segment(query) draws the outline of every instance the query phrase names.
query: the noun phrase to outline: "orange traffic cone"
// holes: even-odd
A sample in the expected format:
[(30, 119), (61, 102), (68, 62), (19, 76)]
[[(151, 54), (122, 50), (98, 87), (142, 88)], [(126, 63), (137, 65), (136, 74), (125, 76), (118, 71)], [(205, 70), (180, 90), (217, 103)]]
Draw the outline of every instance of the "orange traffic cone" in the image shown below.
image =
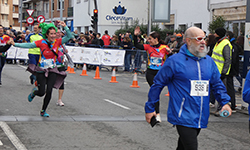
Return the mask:
[(112, 83), (118, 83), (118, 81), (116, 81), (115, 68), (114, 68), (112, 72), (111, 81), (108, 82)]
[(74, 70), (74, 66), (72, 69), (71, 67), (69, 73), (71, 74), (75, 74)]
[(92, 79), (97, 79), (101, 80), (103, 78), (100, 78), (99, 67), (98, 65), (96, 68), (95, 77)]
[(69, 72), (70, 71), (70, 67), (69, 65), (66, 71)]
[(131, 86), (129, 87), (136, 88), (140, 88), (140, 86), (138, 84), (137, 77), (137, 73), (134, 73), (133, 82)]
[(169, 91), (166, 95), (165, 93), (165, 96), (169, 96)]
[(86, 64), (85, 63), (82, 70), (82, 74), (79, 75), (81, 76), (88, 76), (86, 68)]

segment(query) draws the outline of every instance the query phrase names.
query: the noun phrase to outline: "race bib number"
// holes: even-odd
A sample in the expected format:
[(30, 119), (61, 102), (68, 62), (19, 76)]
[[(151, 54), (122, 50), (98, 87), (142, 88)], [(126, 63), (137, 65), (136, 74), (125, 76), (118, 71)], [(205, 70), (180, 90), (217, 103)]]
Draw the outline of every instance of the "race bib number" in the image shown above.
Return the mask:
[(150, 57), (150, 61), (152, 65), (155, 65), (160, 66), (162, 63), (162, 58), (160, 57)]
[(55, 66), (54, 60), (52, 59), (42, 59), (40, 62), (40, 67), (44, 69), (50, 68), (54, 68)]
[(191, 80), (191, 88), (190, 95), (193, 96), (208, 96), (209, 86), (209, 81), (203, 80)]

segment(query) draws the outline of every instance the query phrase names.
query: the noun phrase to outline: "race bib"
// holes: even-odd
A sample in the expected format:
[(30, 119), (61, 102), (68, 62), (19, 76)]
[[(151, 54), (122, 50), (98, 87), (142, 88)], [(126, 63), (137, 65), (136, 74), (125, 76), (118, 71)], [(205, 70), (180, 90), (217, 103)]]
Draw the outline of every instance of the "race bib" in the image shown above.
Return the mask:
[(52, 59), (41, 59), (40, 63), (40, 67), (44, 69), (50, 68), (54, 68), (55, 66), (54, 60)]
[(161, 66), (162, 64), (162, 58), (160, 57), (150, 57), (150, 61), (152, 65), (154, 65)]
[(191, 87), (190, 96), (208, 96), (209, 88), (209, 81), (205, 80), (191, 80)]

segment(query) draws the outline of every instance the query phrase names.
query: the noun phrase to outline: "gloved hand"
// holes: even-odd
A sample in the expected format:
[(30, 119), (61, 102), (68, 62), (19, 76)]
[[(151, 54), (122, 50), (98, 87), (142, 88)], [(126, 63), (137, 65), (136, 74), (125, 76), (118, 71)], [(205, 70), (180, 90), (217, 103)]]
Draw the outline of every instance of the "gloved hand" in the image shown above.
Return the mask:
[(221, 80), (222, 80), (226, 78), (226, 75), (225, 74), (221, 74), (221, 78), (220, 76)]

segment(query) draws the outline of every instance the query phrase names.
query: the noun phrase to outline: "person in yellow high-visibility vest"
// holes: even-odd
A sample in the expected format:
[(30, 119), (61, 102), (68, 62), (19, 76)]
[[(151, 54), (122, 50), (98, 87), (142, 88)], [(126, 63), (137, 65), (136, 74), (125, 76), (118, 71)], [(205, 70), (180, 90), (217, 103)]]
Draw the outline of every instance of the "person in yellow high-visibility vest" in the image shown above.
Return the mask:
[[(226, 87), (227, 84), (226, 77), (229, 73), (231, 68), (232, 47), (232, 46), (226, 35), (226, 30), (223, 28), (217, 28), (215, 31), (216, 43), (215, 45), (211, 56), (217, 66), (218, 69), (221, 75), (221, 79)], [(215, 113), (216, 116), (219, 116), (219, 111), (221, 110), (221, 106), (218, 106), (217, 110)], [(216, 100), (212, 100), (212, 104), (214, 101)]]
[[(33, 28), (34, 32), (29, 34), (26, 38), (25, 40), (29, 43), (35, 42), (35, 41), (43, 39), (42, 34), (41, 35), (40, 30), (38, 24), (35, 24)], [(39, 61), (40, 55), (40, 48), (30, 48), (28, 52), (29, 61), (29, 65), (32, 64), (33, 64), (37, 65)], [(30, 79), (30, 83), (33, 84), (36, 80), (36, 76), (33, 74), (29, 77)]]

